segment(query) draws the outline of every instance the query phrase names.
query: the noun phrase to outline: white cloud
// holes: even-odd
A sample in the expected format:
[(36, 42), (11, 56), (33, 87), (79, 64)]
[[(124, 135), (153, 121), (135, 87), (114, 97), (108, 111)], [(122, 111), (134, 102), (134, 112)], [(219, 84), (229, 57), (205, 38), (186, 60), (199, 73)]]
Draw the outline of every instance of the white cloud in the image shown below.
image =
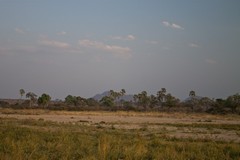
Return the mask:
[(112, 37), (113, 39), (120, 40), (128, 40), (129, 41), (137, 39), (136, 38), (136, 37), (130, 34), (131, 35), (128, 35), (124, 37), (120, 36)]
[(175, 23), (171, 23), (167, 21), (162, 21), (162, 24), (166, 27), (168, 27), (174, 29), (184, 30), (185, 29), (181, 26)]
[(209, 64), (216, 64), (218, 62), (216, 60), (210, 59), (205, 59), (205, 62)]
[(68, 48), (71, 46), (67, 43), (58, 41), (45, 39), (46, 40), (41, 40), (38, 42), (42, 45), (49, 46), (49, 47), (62, 48)]
[(132, 35), (128, 35), (127, 38), (127, 40), (135, 40), (136, 38)]
[(189, 46), (193, 48), (199, 48), (200, 46), (198, 44), (190, 43)]
[(88, 48), (96, 49), (109, 52), (114, 54), (117, 55), (129, 58), (130, 56), (131, 58), (131, 49), (127, 47), (123, 47), (115, 45), (111, 45), (105, 44), (101, 42), (93, 41), (86, 39), (84, 40), (80, 40), (79, 43), (81, 46)]
[(185, 29), (179, 25), (173, 23), (171, 26), (172, 28), (179, 29)]
[(64, 31), (60, 31), (62, 32), (58, 32), (57, 35), (64, 35), (68, 34)]
[(25, 33), (22, 29), (18, 28), (16, 28), (14, 29), (16, 33), (21, 34), (25, 34)]
[(166, 21), (164, 21), (162, 22), (164, 26), (169, 27), (172, 25), (168, 22)]

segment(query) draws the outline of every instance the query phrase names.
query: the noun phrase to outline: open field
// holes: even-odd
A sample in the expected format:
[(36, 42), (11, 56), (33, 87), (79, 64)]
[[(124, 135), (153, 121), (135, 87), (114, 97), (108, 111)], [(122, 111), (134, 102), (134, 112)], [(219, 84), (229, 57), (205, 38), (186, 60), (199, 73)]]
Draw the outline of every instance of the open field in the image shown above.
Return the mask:
[(59, 111), (37, 110), (24, 110), (0, 109), (0, 159), (240, 159), (240, 116), (236, 115), (220, 115), (198, 114), (174, 113), (140, 112), (75, 112)]

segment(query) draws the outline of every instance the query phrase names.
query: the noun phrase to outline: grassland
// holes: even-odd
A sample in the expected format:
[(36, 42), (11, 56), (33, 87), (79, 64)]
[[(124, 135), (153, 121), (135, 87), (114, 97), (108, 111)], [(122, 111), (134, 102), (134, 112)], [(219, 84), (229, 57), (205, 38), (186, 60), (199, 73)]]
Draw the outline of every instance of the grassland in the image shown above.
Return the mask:
[(160, 113), (114, 112), (55, 112), (44, 110), (12, 110), (0, 109), (0, 159), (8, 160), (9, 159), (17, 159), (21, 160), (30, 159), (52, 159), (82, 159), (91, 160), (98, 159), (102, 160), (107, 159), (119, 160), (160, 159), (181, 159), (179, 160), (192, 159), (200, 160), (207, 159), (219, 160), (224, 159), (240, 159), (240, 120), (239, 116), (225, 115), (227, 116), (220, 116), (201, 114), (195, 114), (173, 113), (169, 114), (165, 113)]

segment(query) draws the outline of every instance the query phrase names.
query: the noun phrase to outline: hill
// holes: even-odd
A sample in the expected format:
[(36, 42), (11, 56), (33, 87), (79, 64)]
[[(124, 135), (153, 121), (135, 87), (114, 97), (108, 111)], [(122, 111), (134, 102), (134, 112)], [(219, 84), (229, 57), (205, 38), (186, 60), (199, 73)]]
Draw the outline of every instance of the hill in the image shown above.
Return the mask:
[[(100, 94), (97, 94), (94, 96), (92, 98), (98, 101), (99, 101), (105, 96), (109, 96), (110, 95), (110, 91), (106, 91)], [(118, 101), (122, 100), (127, 101), (133, 101), (133, 95), (125, 95), (120, 97), (119, 97)]]

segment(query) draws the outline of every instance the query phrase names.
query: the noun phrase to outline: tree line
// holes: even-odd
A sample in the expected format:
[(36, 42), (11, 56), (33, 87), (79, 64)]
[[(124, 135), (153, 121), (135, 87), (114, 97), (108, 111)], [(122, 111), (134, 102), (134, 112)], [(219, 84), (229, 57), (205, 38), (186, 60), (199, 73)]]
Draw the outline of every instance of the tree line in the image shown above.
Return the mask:
[[(84, 98), (80, 96), (67, 95), (63, 101), (62, 100), (52, 101), (50, 95), (45, 93), (38, 97), (35, 93), (31, 92), (26, 93), (24, 89), (20, 89), (19, 91), (21, 103), (17, 103), (13, 105), (10, 105), (5, 102), (0, 102), (0, 107), (30, 108), (40, 108), (62, 110), (109, 110), (113, 111), (117, 110), (121, 110), (148, 111), (173, 111), (196, 112), (223, 113), (235, 113), (240, 114), (240, 95), (237, 93), (233, 95), (229, 96), (225, 99), (211, 99), (207, 97), (202, 97), (196, 96), (196, 92), (192, 90), (189, 92), (189, 96), (185, 101), (181, 101), (170, 93), (167, 92), (166, 88), (162, 88), (154, 95), (148, 95), (147, 91), (143, 91), (139, 93), (133, 95), (131, 100), (127, 101), (123, 99), (123, 96), (127, 94), (124, 88), (119, 91), (110, 90), (106, 96), (102, 97), (99, 101), (92, 98)], [(25, 94), (27, 100), (23, 100), (22, 98)]]

